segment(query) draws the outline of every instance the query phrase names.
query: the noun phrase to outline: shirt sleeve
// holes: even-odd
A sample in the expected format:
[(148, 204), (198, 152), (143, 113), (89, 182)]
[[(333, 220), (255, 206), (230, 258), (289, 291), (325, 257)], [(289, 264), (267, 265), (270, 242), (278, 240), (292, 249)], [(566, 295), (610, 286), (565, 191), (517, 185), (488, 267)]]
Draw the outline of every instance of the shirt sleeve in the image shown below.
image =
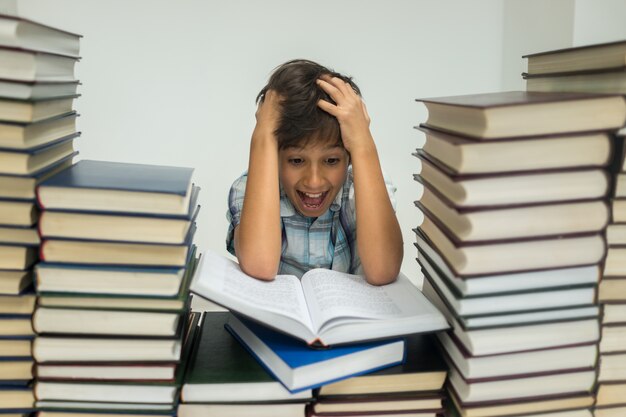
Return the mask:
[(229, 225), (226, 240), (226, 246), (229, 253), (235, 256), (234, 237), (234, 232), (240, 221), (244, 198), (247, 180), (247, 174), (243, 174), (242, 176), (235, 180), (230, 189), (228, 197), (228, 209), (226, 215)]

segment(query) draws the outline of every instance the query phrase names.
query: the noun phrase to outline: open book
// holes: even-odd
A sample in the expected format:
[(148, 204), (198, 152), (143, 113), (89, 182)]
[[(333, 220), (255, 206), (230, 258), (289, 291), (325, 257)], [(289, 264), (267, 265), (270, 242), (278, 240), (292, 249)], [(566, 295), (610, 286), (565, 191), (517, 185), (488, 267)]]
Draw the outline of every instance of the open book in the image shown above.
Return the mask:
[(365, 277), (323, 269), (309, 270), (300, 280), (294, 275), (279, 275), (272, 281), (268, 282), (255, 279), (242, 272), (237, 263), (217, 254), (208, 251), (201, 259), (196, 275), (191, 285), (191, 291), (231, 310), (267, 326), (305, 341), (310, 345), (331, 345), (376, 339), (415, 333), (430, 332), (449, 328), (445, 318), (407, 278), (401, 274), (395, 282), (384, 286), (374, 286), (367, 283)]

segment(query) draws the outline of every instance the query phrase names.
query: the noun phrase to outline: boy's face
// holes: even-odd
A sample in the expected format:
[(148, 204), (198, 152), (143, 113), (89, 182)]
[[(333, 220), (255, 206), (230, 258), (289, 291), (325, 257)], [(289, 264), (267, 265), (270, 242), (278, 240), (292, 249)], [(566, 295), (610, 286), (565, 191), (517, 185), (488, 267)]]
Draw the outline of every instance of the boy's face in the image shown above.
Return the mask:
[(301, 147), (291, 147), (279, 150), (279, 176), (283, 189), (293, 205), (301, 214), (307, 217), (318, 217), (327, 211), (338, 193), (342, 188), (346, 179), (349, 160), (348, 154), (343, 147), (332, 144), (309, 143)]

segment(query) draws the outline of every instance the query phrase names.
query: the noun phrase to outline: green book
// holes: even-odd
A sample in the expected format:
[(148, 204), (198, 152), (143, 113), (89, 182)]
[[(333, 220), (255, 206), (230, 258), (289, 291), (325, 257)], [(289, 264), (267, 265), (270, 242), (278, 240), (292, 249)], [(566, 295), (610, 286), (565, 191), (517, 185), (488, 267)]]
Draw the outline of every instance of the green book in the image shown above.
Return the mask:
[(296, 394), (291, 393), (269, 374), (265, 370), (230, 334), (224, 327), (227, 321), (229, 313), (218, 312), (206, 313), (202, 321), (200, 333), (196, 340), (197, 344), (190, 360), (190, 364), (184, 383), (182, 391), (182, 403), (238, 403), (247, 402), (262, 403), (266, 402), (305, 401), (312, 397), (312, 390), (305, 390)]

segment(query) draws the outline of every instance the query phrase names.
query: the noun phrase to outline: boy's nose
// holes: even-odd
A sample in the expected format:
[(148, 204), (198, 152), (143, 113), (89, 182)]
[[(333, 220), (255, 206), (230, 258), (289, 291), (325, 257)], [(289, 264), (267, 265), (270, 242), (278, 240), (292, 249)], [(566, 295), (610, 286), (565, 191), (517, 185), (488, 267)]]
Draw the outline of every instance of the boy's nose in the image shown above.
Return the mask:
[(312, 166), (307, 171), (306, 175), (304, 179), (304, 185), (308, 188), (312, 190), (317, 190), (323, 183), (323, 178), (320, 170), (318, 167)]

